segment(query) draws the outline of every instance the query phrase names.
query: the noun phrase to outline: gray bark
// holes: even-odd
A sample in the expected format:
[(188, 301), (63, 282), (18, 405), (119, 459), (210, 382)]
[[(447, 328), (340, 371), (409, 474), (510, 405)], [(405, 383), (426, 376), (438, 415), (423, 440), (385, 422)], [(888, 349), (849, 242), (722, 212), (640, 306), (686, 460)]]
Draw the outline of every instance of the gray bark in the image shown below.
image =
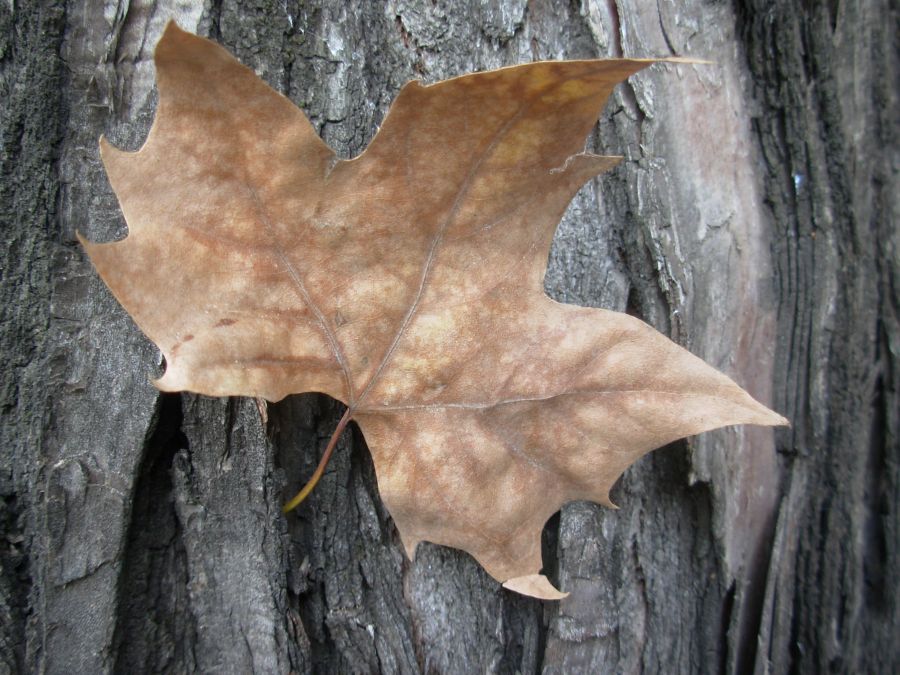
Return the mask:
[[(886, 0), (783, 1), (495, 0), (484, 3), (228, 0), (196, 5), (171, 1), (0, 3), (0, 223), (3, 233), (0, 404), (0, 672), (728, 672), (897, 672), (900, 623), (900, 498), (897, 174), (897, 8)], [(75, 238), (76, 229), (105, 242), (127, 231), (98, 159), (96, 139), (103, 132), (119, 147), (139, 148), (154, 114), (152, 48), (170, 16), (187, 29), (215, 38), (306, 111), (327, 142), (345, 157), (362, 152), (402, 84), (539, 59), (678, 54), (711, 59), (710, 66), (654, 66), (617, 89), (588, 145), (627, 158), (621, 167), (581, 190), (560, 225), (545, 282), (549, 294), (562, 301), (634, 312), (726, 373), (793, 422), (789, 430), (733, 428), (701, 435), (651, 454), (628, 471), (612, 494), (619, 511), (572, 503), (545, 527), (545, 567), (571, 595), (560, 603), (542, 603), (505, 591), (462, 552), (425, 544), (409, 562), (379, 496), (370, 457), (359, 432), (345, 435), (323, 481), (302, 508), (285, 519), (279, 505), (309, 477), (340, 414), (336, 403), (315, 395), (295, 396), (269, 407), (265, 425), (253, 400), (159, 394), (148, 379), (159, 372), (161, 359), (97, 278)]]

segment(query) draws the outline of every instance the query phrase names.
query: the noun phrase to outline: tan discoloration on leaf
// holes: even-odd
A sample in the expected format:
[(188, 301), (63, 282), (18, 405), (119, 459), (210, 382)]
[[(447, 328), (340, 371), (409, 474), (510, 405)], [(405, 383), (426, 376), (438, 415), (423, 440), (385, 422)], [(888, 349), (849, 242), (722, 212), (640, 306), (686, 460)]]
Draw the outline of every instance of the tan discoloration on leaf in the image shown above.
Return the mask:
[(543, 295), (542, 282), (554, 230), (571, 197), (585, 181), (616, 164), (619, 159), (582, 154), (583, 142), (614, 85), (651, 62), (628, 60), (539, 63), (462, 77), (426, 87), (412, 82), (403, 89), (368, 151), (352, 161), (338, 160), (298, 109), (215, 44), (169, 26), (156, 51), (160, 100), (157, 119), (142, 150), (124, 154), (101, 141), (103, 160), (130, 227), (126, 240), (107, 244), (83, 243), (102, 278), (168, 360), (160, 389), (279, 399), (291, 393), (320, 390), (346, 403), (370, 444), (382, 494), (410, 555), (422, 539), (465, 549), (508, 588), (542, 598), (562, 597), (539, 572), (541, 530), (548, 517), (567, 501), (586, 498), (609, 505), (609, 490), (622, 471), (647, 451), (683, 436), (730, 424), (784, 424), (785, 420), (762, 406), (727, 378), (638, 320), (618, 313), (557, 304)]

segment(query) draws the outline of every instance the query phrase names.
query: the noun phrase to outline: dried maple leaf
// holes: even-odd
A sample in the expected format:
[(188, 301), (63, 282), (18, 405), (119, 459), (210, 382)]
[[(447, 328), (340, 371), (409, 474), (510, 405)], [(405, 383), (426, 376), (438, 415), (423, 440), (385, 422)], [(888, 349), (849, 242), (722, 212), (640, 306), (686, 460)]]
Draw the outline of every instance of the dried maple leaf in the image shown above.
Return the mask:
[(161, 390), (264, 397), (274, 402), (293, 392), (324, 392), (348, 405), (340, 427), (355, 418), (372, 452), (379, 488), (410, 556), (422, 539), (464, 549), (510, 589), (540, 597), (561, 597), (540, 572), (542, 528), (549, 516), (570, 500), (585, 499), (610, 505), (608, 491), (622, 471), (647, 451), (679, 438), (728, 424), (785, 424), (726, 377), (637, 319), (614, 312), (560, 304), (545, 296), (542, 286), (553, 230), (580, 185), (620, 160), (583, 154), (583, 142), (614, 85), (653, 61), (613, 60), (536, 63), (466, 76), (428, 86), (413, 82), (404, 87), (367, 151), (351, 161), (341, 160), (321, 141), (302, 112), (219, 46), (169, 25), (155, 52), (160, 106), (148, 138), (138, 153), (122, 153), (101, 140), (103, 160), (129, 226), (127, 239), (105, 244), (83, 242), (97, 270), (143, 331), (161, 348), (168, 367), (157, 383)]

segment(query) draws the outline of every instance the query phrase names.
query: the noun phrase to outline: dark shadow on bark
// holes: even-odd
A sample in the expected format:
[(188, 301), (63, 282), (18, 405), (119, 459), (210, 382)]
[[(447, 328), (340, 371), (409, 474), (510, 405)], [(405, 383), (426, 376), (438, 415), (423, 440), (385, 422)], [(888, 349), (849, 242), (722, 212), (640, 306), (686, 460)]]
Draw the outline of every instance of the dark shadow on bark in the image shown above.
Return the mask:
[(28, 560), (23, 548), (25, 539), (22, 525), (20, 503), (15, 494), (4, 494), (0, 499), (0, 532), (4, 533), (0, 542), (0, 615), (4, 618), (3, 625), (0, 629), (0, 670), (6, 669), (6, 673), (24, 672), (25, 644), (24, 627), (32, 581), (28, 567)]
[(172, 464), (177, 452), (188, 448), (188, 441), (182, 429), (182, 396), (177, 394), (161, 394), (155, 427), (148, 441), (137, 482), (120, 586), (115, 642), (117, 650), (115, 671), (124, 673), (185, 672), (194, 670), (190, 648), (195, 642), (193, 635), (195, 631), (188, 599), (186, 557), (173, 501)]

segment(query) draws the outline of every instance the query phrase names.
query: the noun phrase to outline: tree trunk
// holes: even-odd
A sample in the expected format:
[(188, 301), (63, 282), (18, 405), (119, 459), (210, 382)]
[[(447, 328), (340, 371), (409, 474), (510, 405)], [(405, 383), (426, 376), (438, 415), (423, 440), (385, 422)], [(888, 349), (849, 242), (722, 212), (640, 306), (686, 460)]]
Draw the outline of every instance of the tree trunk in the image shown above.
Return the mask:
[[(885, 0), (773, 3), (769, 0), (630, 0), (442, 2), (393, 0), (383, 5), (353, 0), (225, 2), (0, 2), (0, 217), (6, 242), (2, 271), (0, 479), (0, 672), (436, 672), (715, 672), (898, 672), (900, 507), (897, 171), (897, 6)], [(570, 597), (545, 604), (504, 590), (464, 553), (426, 543), (409, 562), (379, 496), (371, 460), (358, 430), (345, 436), (321, 484), (299, 510), (284, 518), (279, 506), (309, 477), (339, 417), (338, 404), (317, 395), (296, 396), (270, 406), (264, 423), (254, 400), (159, 394), (149, 380), (160, 371), (160, 356), (106, 290), (75, 239), (76, 229), (101, 242), (125, 236), (125, 224), (97, 156), (99, 134), (130, 150), (140, 146), (154, 115), (152, 49), (170, 16), (187, 29), (214, 38), (305, 110), (326, 141), (344, 157), (362, 152), (402, 84), (541, 59), (681, 55), (711, 59), (709, 66), (654, 66), (617, 88), (589, 145), (627, 161), (580, 191), (559, 226), (546, 279), (547, 292), (557, 300), (635, 313), (723, 371), (793, 422), (789, 430), (729, 427), (654, 452), (628, 470), (612, 495), (620, 510), (573, 502), (545, 527), (545, 566)]]

